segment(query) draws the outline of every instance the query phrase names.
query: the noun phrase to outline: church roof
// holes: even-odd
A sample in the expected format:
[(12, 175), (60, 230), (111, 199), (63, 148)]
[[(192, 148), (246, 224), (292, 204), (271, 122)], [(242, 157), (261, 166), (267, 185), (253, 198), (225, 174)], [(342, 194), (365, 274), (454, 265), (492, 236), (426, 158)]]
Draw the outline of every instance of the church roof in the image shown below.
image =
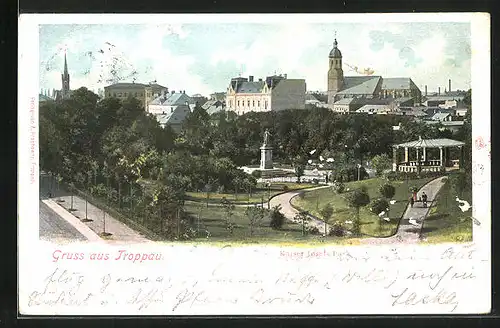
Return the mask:
[(351, 77), (344, 77), (344, 86), (342, 90), (336, 94), (340, 95), (349, 95), (374, 94), (381, 78), (380, 76), (355, 76)]
[(460, 141), (455, 141), (457, 140), (443, 138), (441, 139), (423, 139), (419, 138), (418, 140), (408, 142), (395, 145), (395, 146), (399, 147), (420, 148), (426, 147), (427, 148), (450, 147), (457, 146), (461, 146), (465, 145), (465, 143)]
[(411, 78), (405, 77), (401, 77), (403, 78), (383, 78), (382, 81), (382, 89), (391, 90), (409, 90), (411, 87), (411, 82), (412, 84)]

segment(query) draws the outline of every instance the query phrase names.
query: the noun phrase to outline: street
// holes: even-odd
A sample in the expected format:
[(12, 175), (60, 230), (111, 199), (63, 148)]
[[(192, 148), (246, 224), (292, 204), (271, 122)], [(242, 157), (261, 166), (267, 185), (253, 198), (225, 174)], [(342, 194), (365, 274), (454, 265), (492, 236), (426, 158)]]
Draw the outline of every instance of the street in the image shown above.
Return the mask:
[(78, 241), (82, 241), (87, 239), (79, 232), (69, 223), (54, 212), (46, 205), (43, 202), (39, 201), (39, 233), (40, 239), (50, 240), (57, 239), (68, 239)]

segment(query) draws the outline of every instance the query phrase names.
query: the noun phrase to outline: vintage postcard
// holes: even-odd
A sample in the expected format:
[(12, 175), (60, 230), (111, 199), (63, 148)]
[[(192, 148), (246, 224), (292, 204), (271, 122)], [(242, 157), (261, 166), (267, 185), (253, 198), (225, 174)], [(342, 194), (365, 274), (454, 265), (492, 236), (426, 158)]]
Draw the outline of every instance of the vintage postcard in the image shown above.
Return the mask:
[(439, 13), (431, 14), (337, 14), (55, 15), (21, 14), (19, 21), (19, 156), (18, 167), (19, 315), (245, 315), (466, 314), (489, 313), (491, 305), (490, 116), (490, 17), (483, 13)]

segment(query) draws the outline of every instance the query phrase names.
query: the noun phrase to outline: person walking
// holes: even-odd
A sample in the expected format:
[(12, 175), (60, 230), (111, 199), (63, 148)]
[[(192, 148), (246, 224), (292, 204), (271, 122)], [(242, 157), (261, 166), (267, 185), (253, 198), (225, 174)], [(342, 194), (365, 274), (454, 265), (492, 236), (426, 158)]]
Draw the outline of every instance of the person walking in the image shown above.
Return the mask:
[(422, 196), (422, 199), (423, 207), (427, 207), (427, 196), (425, 192), (423, 192), (421, 198)]
[(413, 196), (411, 196), (409, 200), (409, 202), (412, 209), (415, 201)]

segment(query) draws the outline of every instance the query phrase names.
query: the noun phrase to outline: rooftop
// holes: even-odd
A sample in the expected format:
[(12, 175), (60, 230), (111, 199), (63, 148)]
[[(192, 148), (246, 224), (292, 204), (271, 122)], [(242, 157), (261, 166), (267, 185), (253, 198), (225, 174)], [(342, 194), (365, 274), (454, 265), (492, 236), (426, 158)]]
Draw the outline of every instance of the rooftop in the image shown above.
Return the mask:
[(443, 120), (451, 115), (450, 113), (440, 112), (437, 113), (432, 116), (432, 120), (438, 121), (442, 121)]
[(411, 87), (411, 82), (412, 84), (411, 78), (405, 77), (402, 77), (398, 78), (383, 78), (382, 81), (382, 88), (385, 89), (389, 90), (398, 89), (404, 89), (409, 90)]
[(374, 94), (377, 86), (382, 77), (378, 76), (368, 76), (370, 77), (362, 76), (356, 76), (352, 77), (344, 77), (344, 86), (342, 90), (336, 94), (340, 95), (345, 94), (345, 95), (364, 94)]
[(138, 83), (133, 83), (123, 82), (119, 82), (121, 83), (117, 83), (104, 87), (107, 88), (135, 88), (133, 87), (139, 88), (143, 88), (147, 86), (146, 84)]
[(457, 140), (443, 138), (441, 139), (423, 139), (419, 137), (419, 139), (417, 140), (399, 144), (393, 146), (399, 147), (420, 148), (426, 147), (424, 148), (452, 147), (465, 145), (465, 143), (460, 141), (455, 141)]

